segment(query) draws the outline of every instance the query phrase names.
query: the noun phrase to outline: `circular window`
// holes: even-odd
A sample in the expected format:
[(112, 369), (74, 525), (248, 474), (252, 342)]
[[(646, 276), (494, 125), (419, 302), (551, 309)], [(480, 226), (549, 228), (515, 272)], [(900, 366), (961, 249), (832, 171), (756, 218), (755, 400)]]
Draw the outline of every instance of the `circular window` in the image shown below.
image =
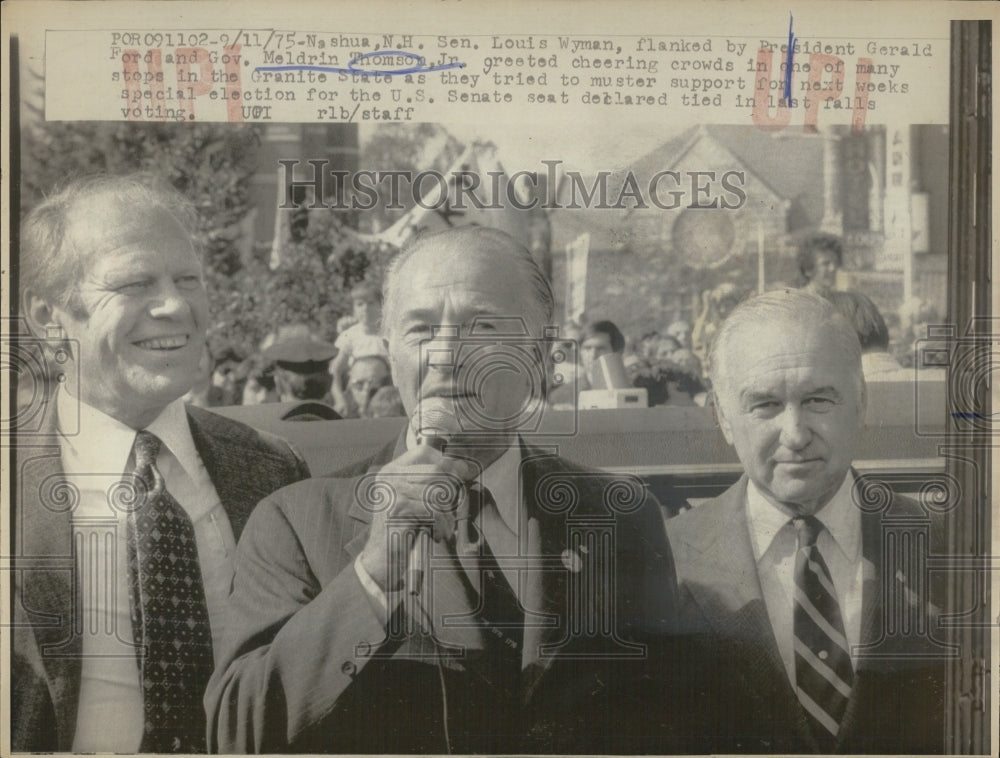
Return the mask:
[(672, 239), (675, 252), (689, 265), (698, 268), (714, 267), (722, 263), (733, 254), (736, 237), (736, 230), (730, 215), (723, 211), (687, 208), (681, 212), (672, 229)]

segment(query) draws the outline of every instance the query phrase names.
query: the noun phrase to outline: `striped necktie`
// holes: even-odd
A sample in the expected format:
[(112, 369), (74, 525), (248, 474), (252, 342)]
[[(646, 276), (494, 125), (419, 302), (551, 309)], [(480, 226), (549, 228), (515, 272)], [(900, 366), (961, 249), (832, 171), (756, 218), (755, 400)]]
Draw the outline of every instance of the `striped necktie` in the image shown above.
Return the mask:
[(162, 442), (148, 431), (139, 431), (133, 446), (134, 467), (131, 472), (136, 478), (137, 501), (128, 518), (128, 558), (132, 599), (132, 619), (135, 642), (145, 650), (138, 661), (144, 701), (144, 731), (140, 752), (176, 753), (206, 752), (205, 716), (201, 700), (213, 667), (212, 638), (193, 525), (187, 514), (166, 489), (164, 479), (155, 462)]
[(851, 692), (854, 676), (843, 620), (830, 572), (816, 544), (819, 535), (825, 527), (814, 515), (792, 519), (798, 538), (795, 568), (794, 625), (794, 646), (796, 693), (823, 753), (833, 750)]

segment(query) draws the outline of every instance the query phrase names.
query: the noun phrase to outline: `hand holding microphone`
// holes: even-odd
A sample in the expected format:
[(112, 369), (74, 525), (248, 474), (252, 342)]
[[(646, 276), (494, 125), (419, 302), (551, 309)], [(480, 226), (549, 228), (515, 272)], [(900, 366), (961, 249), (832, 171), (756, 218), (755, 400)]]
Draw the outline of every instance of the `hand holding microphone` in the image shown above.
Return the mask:
[[(362, 564), (369, 575), (385, 592), (405, 587), (407, 594), (419, 594), (422, 588), (424, 567), (430, 552), (431, 533), (425, 529), (420, 529), (411, 552), (401, 539), (390, 545), (388, 538), (388, 519), (425, 519), (428, 515), (427, 488), (444, 480), (472, 481), (479, 469), (467, 460), (445, 455), (449, 441), (461, 431), (449, 401), (445, 399), (432, 398), (421, 402), (410, 420), (410, 430), (417, 444), (382, 468), (377, 477), (378, 483), (393, 491), (393, 508), (375, 511), (367, 542), (361, 556)], [(454, 519), (454, 511), (447, 513), (445, 505), (438, 503), (435, 515), (439, 527), (447, 527), (447, 517)], [(441, 538), (444, 529), (437, 529), (434, 537)], [(451, 505), (456, 509), (460, 501), (458, 496)]]
[[(425, 445), (446, 456), (448, 440), (458, 429), (457, 419), (451, 409), (441, 399), (431, 399), (421, 402), (410, 422), (410, 427), (414, 434), (418, 445)], [(431, 550), (431, 535), (423, 530), (417, 533), (415, 544), (409, 559), (405, 584), (407, 595), (419, 595), (422, 590), (426, 566)]]

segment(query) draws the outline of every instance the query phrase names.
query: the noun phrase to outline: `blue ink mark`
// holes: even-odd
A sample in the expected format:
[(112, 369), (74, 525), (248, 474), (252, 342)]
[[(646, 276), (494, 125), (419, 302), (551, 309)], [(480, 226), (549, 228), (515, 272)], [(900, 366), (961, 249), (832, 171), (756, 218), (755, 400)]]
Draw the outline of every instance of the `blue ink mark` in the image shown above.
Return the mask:
[(973, 420), (977, 419), (984, 420), (992, 420), (993, 417), (1000, 415), (1000, 413), (984, 414), (977, 412), (952, 412), (951, 415), (954, 418), (966, 420)]
[(791, 104), (791, 95), (794, 49), (796, 38), (793, 33), (793, 17), (790, 12), (790, 17), (786, 64), (785, 83), (783, 96), (787, 104)]
[[(397, 50), (383, 50), (365, 53), (356, 57), (349, 62), (346, 68), (309, 65), (264, 66), (256, 67), (254, 71), (267, 72), (298, 71), (311, 71), (325, 73), (374, 75), (400, 75), (416, 73), (427, 73), (465, 67), (466, 63), (458, 62), (427, 66), (423, 56), (413, 53)], [(359, 68), (358, 64), (374, 56), (385, 56), (388, 55), (401, 56), (415, 62), (416, 65), (393, 69), (377, 69)]]

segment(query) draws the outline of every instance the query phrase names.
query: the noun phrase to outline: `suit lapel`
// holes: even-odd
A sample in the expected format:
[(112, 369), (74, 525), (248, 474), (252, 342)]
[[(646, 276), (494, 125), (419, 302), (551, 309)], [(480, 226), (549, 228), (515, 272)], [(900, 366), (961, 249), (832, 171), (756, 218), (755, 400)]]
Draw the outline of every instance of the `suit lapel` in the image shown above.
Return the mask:
[(188, 406), (187, 415), (192, 438), (199, 456), (204, 464), (230, 522), (234, 537), (238, 540), (253, 508), (258, 504), (252, 495), (248, 495), (247, 482), (252, 473), (247, 470), (246, 449), (232, 439), (231, 435), (216, 427), (214, 414), (204, 412), (195, 415)]
[(882, 535), (880, 514), (863, 513), (861, 529), (862, 533), (862, 559), (863, 563), (862, 606), (860, 633), (860, 641), (861, 645), (870, 644), (878, 640), (882, 626), (882, 605), (881, 601), (882, 587), (880, 567), (882, 563)]
[[(406, 433), (405, 429), (396, 441), (385, 446), (371, 459), (365, 471), (358, 479), (350, 479), (351, 493), (351, 504), (347, 513), (346, 519), (350, 524), (345, 523), (345, 534), (353, 535), (345, 545), (344, 549), (348, 557), (352, 560), (359, 554), (367, 541), (372, 517), (372, 510), (360, 499), (365, 496), (364, 478), (375, 474), (386, 464), (405, 452), (406, 448)], [(372, 502), (378, 502), (382, 495), (377, 492), (370, 492), (368, 499)]]
[[(737, 658), (750, 674), (746, 696), (760, 703), (760, 712), (779, 712), (793, 714), (796, 730), (805, 744), (816, 746), (778, 649), (760, 583), (750, 535), (746, 501), (747, 476), (745, 475), (711, 504), (706, 504), (700, 527), (686, 530), (684, 544), (687, 560), (680, 578), (711, 625), (713, 632), (735, 648)], [(762, 681), (774, 681), (776, 689), (754, 687)], [(785, 701), (785, 705), (776, 707), (772, 700), (776, 696)]]
[[(522, 446), (522, 461), (520, 471), (520, 489), (527, 515), (527, 529), (520, 537), (520, 554), (545, 561), (545, 569), (522, 572), (521, 605), (526, 611), (522, 648), (522, 689), (524, 702), (528, 701), (539, 682), (557, 657), (560, 644), (567, 640), (567, 569), (564, 557), (567, 546), (567, 513), (540, 506), (535, 497), (536, 486), (542, 476), (563, 471), (570, 477), (581, 477), (579, 473), (564, 467), (555, 452)], [(352, 478), (353, 498), (346, 517), (353, 522), (353, 538), (345, 545), (345, 550), (352, 559), (360, 552), (366, 542), (371, 521), (371, 510), (362, 504), (359, 497), (364, 488), (356, 486), (359, 480)], [(381, 451), (372, 460), (365, 474), (374, 474), (384, 465), (405, 451), (405, 432), (398, 440)], [(578, 481), (586, 488), (586, 479)]]
[[(567, 569), (561, 564), (553, 568), (549, 566), (543, 570), (526, 572), (522, 587), (521, 605), (526, 610), (522, 654), (522, 689), (524, 701), (528, 701), (537, 685), (556, 657), (555, 647), (566, 638), (567, 590)], [(521, 554), (552, 564), (561, 559), (566, 546), (566, 515), (540, 506), (535, 497), (536, 486), (541, 476), (561, 470), (557, 455), (523, 446), (522, 450), (521, 491), (528, 519), (526, 535), (521, 537)]]
[(75, 622), (79, 617), (77, 575), (73, 546), (71, 516), (75, 504), (74, 487), (63, 474), (54, 412), (49, 415), (46, 433), (35, 446), (18, 448), (19, 504), (15, 551), (21, 568), (16, 575), (22, 589), (21, 601), (29, 616), (56, 715), (58, 750), (69, 750), (74, 736), (81, 674), (82, 636), (75, 632)]
[(749, 638), (756, 642), (765, 642), (774, 653), (776, 663), (781, 664), (757, 574), (746, 514), (746, 481), (745, 477), (718, 498), (711, 513), (706, 512), (701, 529), (693, 529), (687, 536), (686, 547), (689, 560), (682, 579), (716, 633), (726, 638)]

